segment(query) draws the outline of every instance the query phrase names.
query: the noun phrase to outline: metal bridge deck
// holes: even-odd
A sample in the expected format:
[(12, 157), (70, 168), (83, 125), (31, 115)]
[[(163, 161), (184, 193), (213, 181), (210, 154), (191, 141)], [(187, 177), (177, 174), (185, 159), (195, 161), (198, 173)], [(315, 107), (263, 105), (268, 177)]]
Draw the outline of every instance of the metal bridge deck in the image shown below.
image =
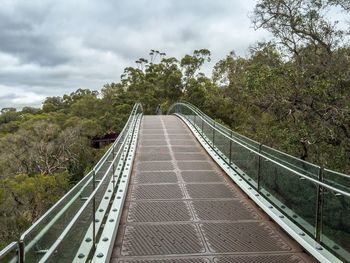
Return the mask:
[(221, 170), (200, 145), (183, 122), (175, 116), (144, 116), (142, 123), (140, 137), (127, 197), (112, 256), (111, 262), (155, 263), (210, 262), (270, 262), (315, 262), (312, 258), (302, 252), (301, 248), (274, 224)]

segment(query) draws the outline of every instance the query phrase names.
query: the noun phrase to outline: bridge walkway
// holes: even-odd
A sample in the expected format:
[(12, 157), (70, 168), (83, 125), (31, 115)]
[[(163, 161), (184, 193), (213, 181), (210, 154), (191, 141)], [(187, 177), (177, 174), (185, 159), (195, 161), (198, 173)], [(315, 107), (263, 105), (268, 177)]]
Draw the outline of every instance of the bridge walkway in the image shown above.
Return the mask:
[(198, 142), (184, 123), (178, 118), (174, 116), (144, 116), (142, 122), (136, 157), (134, 163), (125, 205), (112, 255), (111, 262), (155, 263), (210, 262), (214, 263), (225, 262), (315, 262), (312, 258), (307, 255), (297, 243), (290, 238), (257, 207), (232, 181), (216, 164)]

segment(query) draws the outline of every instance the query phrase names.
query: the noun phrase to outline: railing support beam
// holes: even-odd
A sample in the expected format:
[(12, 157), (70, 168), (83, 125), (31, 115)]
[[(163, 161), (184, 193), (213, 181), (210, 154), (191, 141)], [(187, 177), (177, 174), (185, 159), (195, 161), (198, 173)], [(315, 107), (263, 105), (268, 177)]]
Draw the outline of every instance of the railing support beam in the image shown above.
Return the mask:
[(18, 262), (20, 263), (24, 263), (25, 259), (25, 247), (23, 239), (22, 241), (21, 239), (18, 243)]
[[(257, 181), (257, 188), (258, 192), (260, 192), (261, 184), (261, 159), (262, 159), (261, 155), (258, 155), (258, 166)], [(261, 153), (262, 148), (262, 144), (260, 144), (259, 147), (259, 153)]]
[[(93, 252), (95, 252), (96, 244), (96, 212), (95, 214), (96, 208), (96, 200), (95, 195), (92, 200), (92, 221), (93, 229), (92, 238), (93, 244), (92, 248)], [(96, 183), (95, 178), (96, 180), (96, 173), (94, 169), (93, 172), (93, 191), (94, 191), (96, 187)]]
[(212, 145), (214, 149), (215, 139), (215, 120), (213, 126), (214, 126), (213, 130), (213, 134)]
[[(322, 227), (323, 207), (323, 198), (324, 190), (323, 186), (318, 184), (317, 187), (317, 197), (316, 216), (316, 225), (315, 229), (316, 233), (315, 234), (315, 238), (318, 243), (320, 243), (321, 239), (322, 231)], [(323, 182), (324, 167), (320, 167), (319, 170), (318, 176), (318, 180), (321, 182)]]
[(229, 165), (231, 165), (232, 161), (232, 139), (231, 141), (232, 135), (232, 130), (231, 130), (230, 134), (230, 138), (229, 153)]

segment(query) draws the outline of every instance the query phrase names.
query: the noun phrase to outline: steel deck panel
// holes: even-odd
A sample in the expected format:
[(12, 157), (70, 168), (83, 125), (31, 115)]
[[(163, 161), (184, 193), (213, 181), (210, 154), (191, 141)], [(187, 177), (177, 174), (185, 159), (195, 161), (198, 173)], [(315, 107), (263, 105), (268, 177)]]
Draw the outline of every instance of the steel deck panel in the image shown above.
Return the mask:
[(126, 203), (123, 210), (122, 218), (113, 251), (111, 262), (126, 263), (183, 263), (256, 262), (282, 262), (289, 263), (316, 262), (313, 258), (304, 253), (301, 247), (285, 233), (262, 212), (217, 165), (200, 145), (185, 124), (178, 118), (174, 116), (144, 116), (142, 122), (139, 141)]

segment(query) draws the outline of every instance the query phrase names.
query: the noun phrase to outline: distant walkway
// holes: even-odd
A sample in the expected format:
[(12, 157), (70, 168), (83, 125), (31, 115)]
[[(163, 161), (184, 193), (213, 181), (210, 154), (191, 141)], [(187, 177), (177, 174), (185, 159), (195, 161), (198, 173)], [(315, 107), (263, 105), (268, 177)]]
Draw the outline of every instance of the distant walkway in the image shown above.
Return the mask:
[(166, 262), (172, 263), (227, 262), (261, 262), (265, 263), (314, 262), (314, 260), (304, 253), (299, 245), (284, 233), (250, 200), (246, 196), (216, 164), (204, 150), (183, 122), (175, 116), (143, 116), (139, 142), (127, 197), (112, 257), (111, 262), (155, 263)]

